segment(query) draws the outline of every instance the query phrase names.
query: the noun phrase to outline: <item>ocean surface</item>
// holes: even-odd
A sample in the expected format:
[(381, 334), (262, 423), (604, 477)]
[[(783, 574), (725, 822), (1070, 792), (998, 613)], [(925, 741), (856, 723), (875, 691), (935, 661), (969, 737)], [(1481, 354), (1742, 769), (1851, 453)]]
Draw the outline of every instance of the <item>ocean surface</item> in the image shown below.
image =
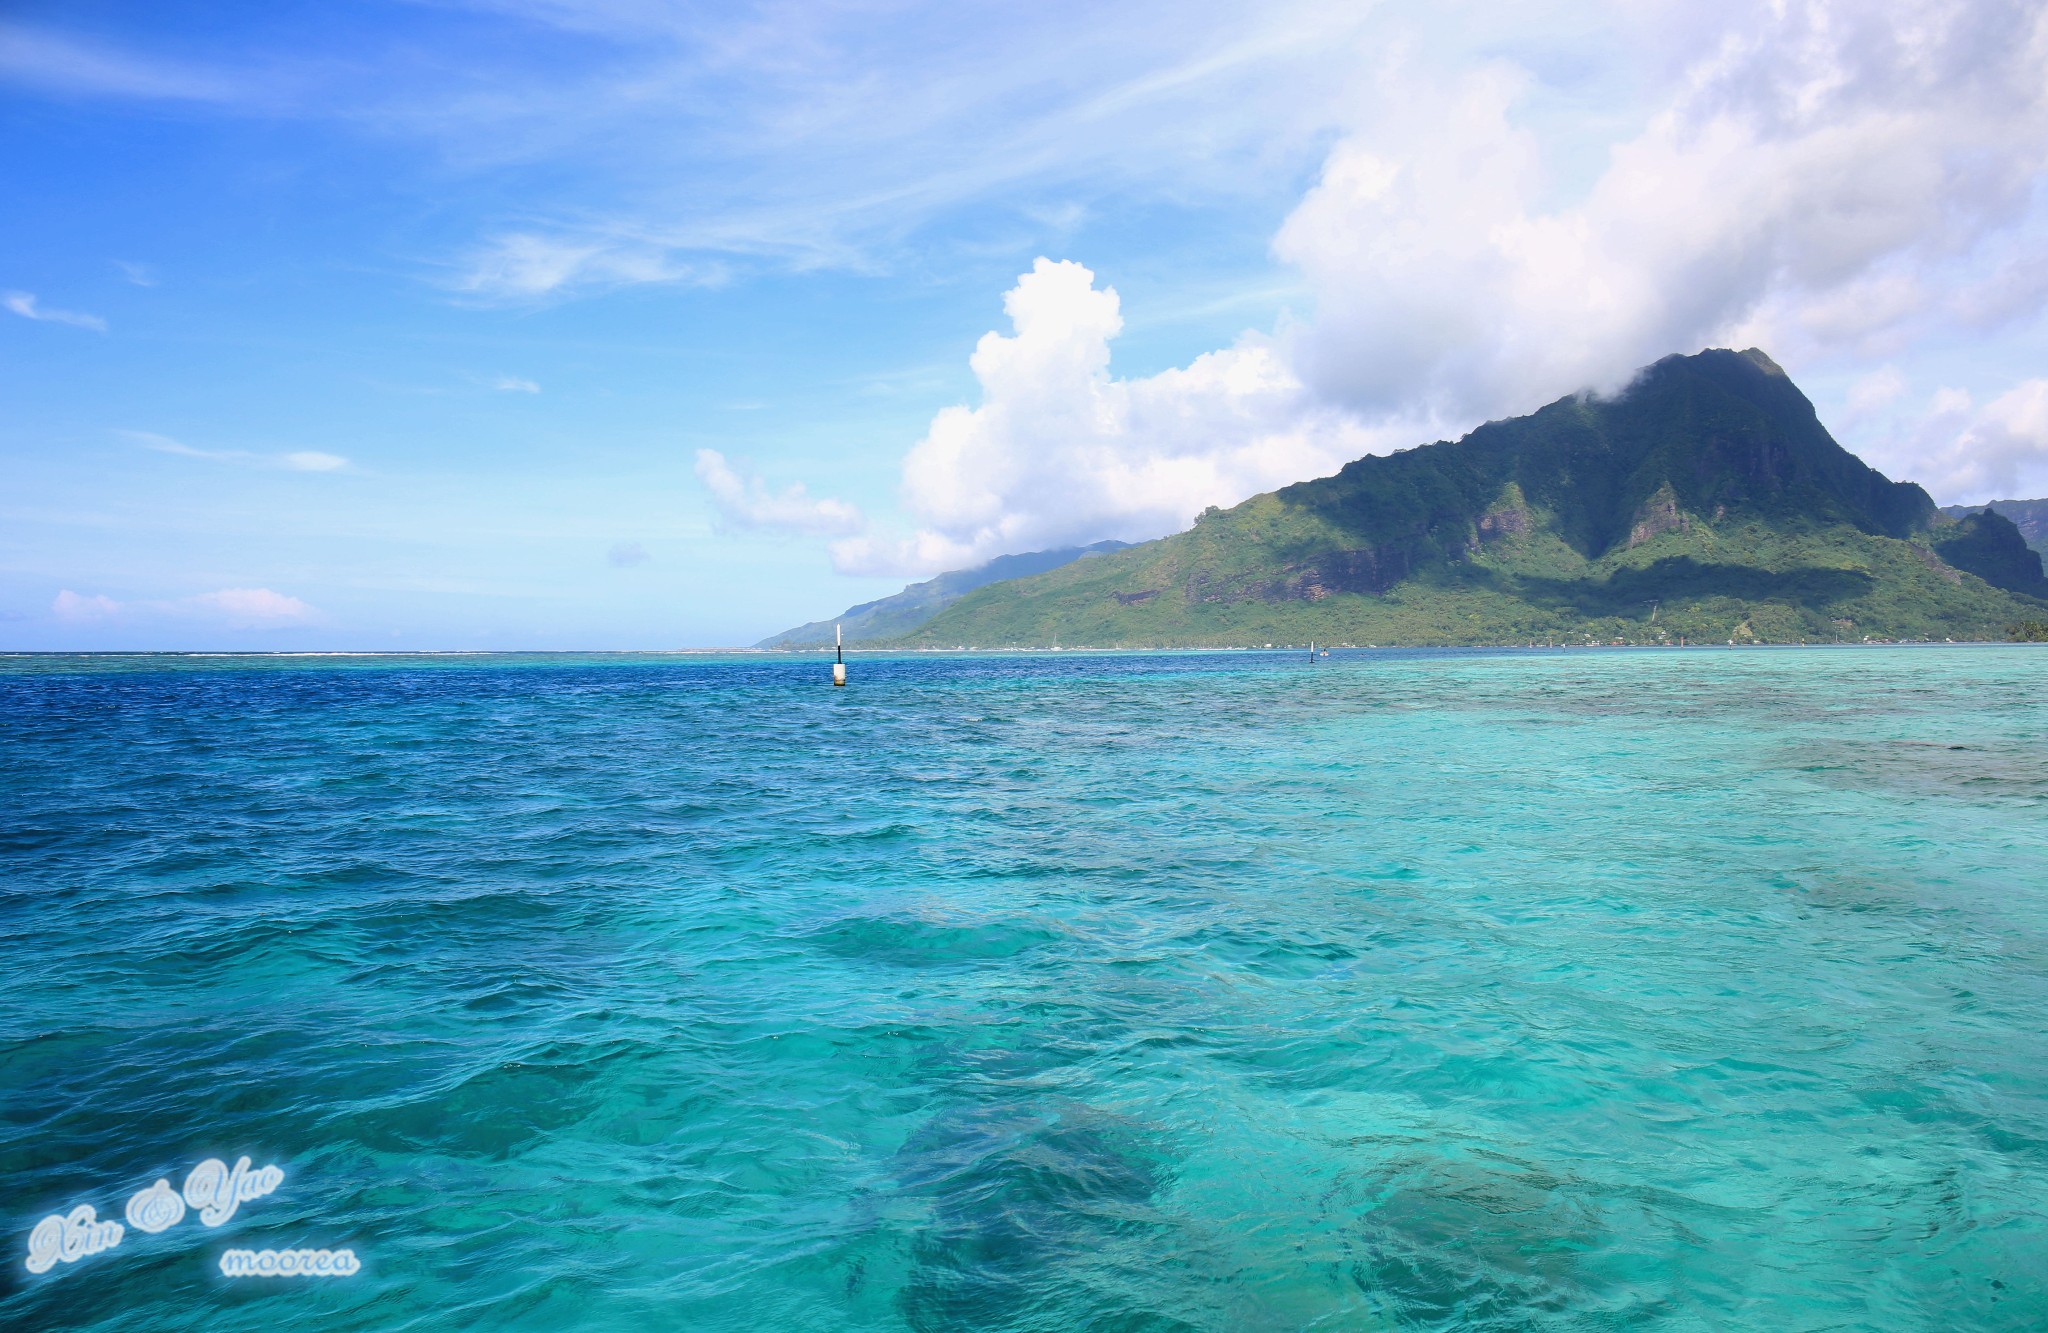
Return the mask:
[[(301, 1330), (2032, 1330), (2048, 1326), (2048, 650), (1943, 648), (1292, 654), (856, 658), (844, 691), (816, 656), (0, 657), (0, 1329)], [(284, 1177), (216, 1228), (197, 1216), (33, 1274), (25, 1263), (36, 1223), (84, 1204), (117, 1220), (132, 1193), (241, 1156)], [(224, 1278), (227, 1248), (351, 1247), (363, 1267), (347, 1278)]]

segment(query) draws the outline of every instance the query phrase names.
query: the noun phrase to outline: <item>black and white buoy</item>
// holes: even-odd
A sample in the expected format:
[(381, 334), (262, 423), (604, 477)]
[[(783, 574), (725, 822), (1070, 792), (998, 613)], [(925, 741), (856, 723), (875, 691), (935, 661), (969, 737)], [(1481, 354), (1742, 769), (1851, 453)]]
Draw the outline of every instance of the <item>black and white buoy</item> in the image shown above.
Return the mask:
[(841, 627), (835, 623), (835, 662), (832, 673), (832, 682), (835, 687), (842, 687), (846, 685), (846, 669), (843, 656), (843, 641)]

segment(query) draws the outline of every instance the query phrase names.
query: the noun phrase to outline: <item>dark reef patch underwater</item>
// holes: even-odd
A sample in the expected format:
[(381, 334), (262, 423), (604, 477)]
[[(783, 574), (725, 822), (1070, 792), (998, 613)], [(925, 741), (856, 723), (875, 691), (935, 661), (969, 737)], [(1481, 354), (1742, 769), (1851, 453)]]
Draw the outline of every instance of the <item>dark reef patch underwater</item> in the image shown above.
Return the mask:
[[(488, 1330), (2041, 1329), (2048, 1317), (2048, 651), (2012, 648), (1370, 653), (861, 658), (841, 691), (817, 661), (756, 657), (0, 658), (0, 1169), (8, 1206), (0, 1326), (10, 1330)], [(216, 1228), (197, 1216), (30, 1273), (31, 1229), (83, 1203), (116, 1220), (136, 1191), (242, 1155), (284, 1177)], [(303, 1278), (222, 1276), (226, 1249), (351, 1248), (359, 1273)]]

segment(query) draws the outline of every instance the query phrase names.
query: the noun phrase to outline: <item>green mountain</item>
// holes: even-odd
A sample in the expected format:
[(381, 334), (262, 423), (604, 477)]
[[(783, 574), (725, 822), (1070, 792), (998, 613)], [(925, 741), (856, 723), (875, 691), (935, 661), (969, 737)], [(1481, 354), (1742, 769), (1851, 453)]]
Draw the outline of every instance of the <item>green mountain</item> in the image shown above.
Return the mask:
[(1945, 516), (1956, 519), (1987, 508), (2010, 519), (2018, 529), (2028, 545), (2038, 553), (2048, 557), (2048, 499), (2029, 500), (1998, 500), (1985, 505), (1967, 506), (1945, 506), (1941, 511)]
[(1198, 646), (1309, 642), (1433, 645), (1542, 642), (1853, 641), (1869, 638), (2003, 638), (2014, 623), (2048, 620), (2048, 583), (2013, 523), (1995, 512), (1949, 521), (1918, 485), (1890, 481), (1835, 443), (1791, 379), (1761, 351), (1714, 350), (1658, 361), (1618, 397), (1569, 396), (1522, 418), (1487, 423), (1462, 439), (1354, 461), (1335, 474), (1204, 513), (1187, 532), (967, 594), (901, 641), (908, 645)]
[(833, 644), (835, 625), (842, 627), (847, 643), (895, 639), (910, 634), (967, 593), (992, 583), (1033, 575), (1088, 557), (1124, 549), (1130, 544), (1107, 539), (1088, 546), (1001, 556), (971, 570), (947, 572), (907, 587), (895, 595), (851, 607), (838, 617), (805, 624), (769, 637), (754, 646), (766, 649), (785, 649)]

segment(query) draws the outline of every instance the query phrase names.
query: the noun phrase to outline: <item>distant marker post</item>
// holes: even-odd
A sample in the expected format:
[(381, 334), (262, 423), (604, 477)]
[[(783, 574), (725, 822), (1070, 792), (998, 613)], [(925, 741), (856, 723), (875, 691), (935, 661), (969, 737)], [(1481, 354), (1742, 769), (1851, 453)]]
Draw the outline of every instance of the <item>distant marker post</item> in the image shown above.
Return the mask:
[(842, 687), (846, 685), (846, 669), (843, 657), (843, 638), (841, 626), (835, 623), (835, 661), (832, 673), (832, 682), (835, 687)]

